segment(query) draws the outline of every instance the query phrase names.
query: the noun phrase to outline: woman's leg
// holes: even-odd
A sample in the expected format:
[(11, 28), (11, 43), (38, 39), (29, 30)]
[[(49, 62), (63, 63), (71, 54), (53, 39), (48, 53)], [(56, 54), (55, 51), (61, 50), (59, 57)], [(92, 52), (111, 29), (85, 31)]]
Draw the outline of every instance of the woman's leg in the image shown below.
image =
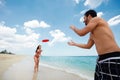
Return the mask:
[(34, 63), (35, 61), (34, 68), (34, 72), (37, 72), (38, 71), (37, 67), (38, 69), (38, 61), (36, 57), (34, 57)]
[(39, 68), (39, 60), (37, 60), (36, 69), (37, 72)]

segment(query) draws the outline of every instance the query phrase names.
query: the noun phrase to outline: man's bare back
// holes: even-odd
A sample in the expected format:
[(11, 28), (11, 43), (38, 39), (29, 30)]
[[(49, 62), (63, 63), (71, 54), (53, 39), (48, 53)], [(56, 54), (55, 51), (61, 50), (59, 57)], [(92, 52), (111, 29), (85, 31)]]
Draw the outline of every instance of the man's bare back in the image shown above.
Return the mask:
[(93, 40), (96, 46), (96, 49), (99, 55), (101, 55), (107, 53), (116, 51), (120, 51), (120, 50), (114, 39), (113, 33), (112, 32), (108, 25), (108, 23), (101, 18), (97, 17), (93, 18), (97, 24), (97, 26), (95, 27), (96, 28), (91, 31), (91, 35), (90, 35), (92, 40)]

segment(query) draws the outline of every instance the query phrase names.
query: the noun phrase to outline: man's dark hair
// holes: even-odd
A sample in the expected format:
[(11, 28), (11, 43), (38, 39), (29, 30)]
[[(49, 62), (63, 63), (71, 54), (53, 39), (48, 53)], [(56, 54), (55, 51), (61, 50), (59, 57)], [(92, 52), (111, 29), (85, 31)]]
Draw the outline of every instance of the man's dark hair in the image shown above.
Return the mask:
[(93, 17), (96, 17), (97, 15), (96, 11), (91, 9), (87, 11), (84, 15), (87, 17), (90, 15)]

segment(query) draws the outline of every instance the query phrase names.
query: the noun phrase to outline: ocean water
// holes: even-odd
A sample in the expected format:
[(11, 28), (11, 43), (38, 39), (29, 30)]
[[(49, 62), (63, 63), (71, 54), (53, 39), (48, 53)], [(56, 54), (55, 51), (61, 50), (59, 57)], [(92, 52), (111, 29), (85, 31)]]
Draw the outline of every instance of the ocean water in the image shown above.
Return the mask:
[(50, 67), (57, 68), (55, 69), (60, 69), (64, 71), (66, 71), (70, 73), (73, 73), (80, 76), (80, 77), (84, 77), (90, 79), (88, 80), (93, 80), (94, 76), (96, 62), (97, 56), (41, 56), (40, 61), (40, 62), (45, 64), (49, 66)]

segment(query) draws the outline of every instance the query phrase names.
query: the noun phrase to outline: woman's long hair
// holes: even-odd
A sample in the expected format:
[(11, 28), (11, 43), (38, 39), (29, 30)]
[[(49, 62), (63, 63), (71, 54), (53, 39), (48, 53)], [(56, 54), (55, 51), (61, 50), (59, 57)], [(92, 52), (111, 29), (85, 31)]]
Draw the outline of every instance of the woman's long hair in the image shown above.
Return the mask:
[(37, 52), (37, 50), (41, 48), (41, 45), (38, 45), (35, 52)]

